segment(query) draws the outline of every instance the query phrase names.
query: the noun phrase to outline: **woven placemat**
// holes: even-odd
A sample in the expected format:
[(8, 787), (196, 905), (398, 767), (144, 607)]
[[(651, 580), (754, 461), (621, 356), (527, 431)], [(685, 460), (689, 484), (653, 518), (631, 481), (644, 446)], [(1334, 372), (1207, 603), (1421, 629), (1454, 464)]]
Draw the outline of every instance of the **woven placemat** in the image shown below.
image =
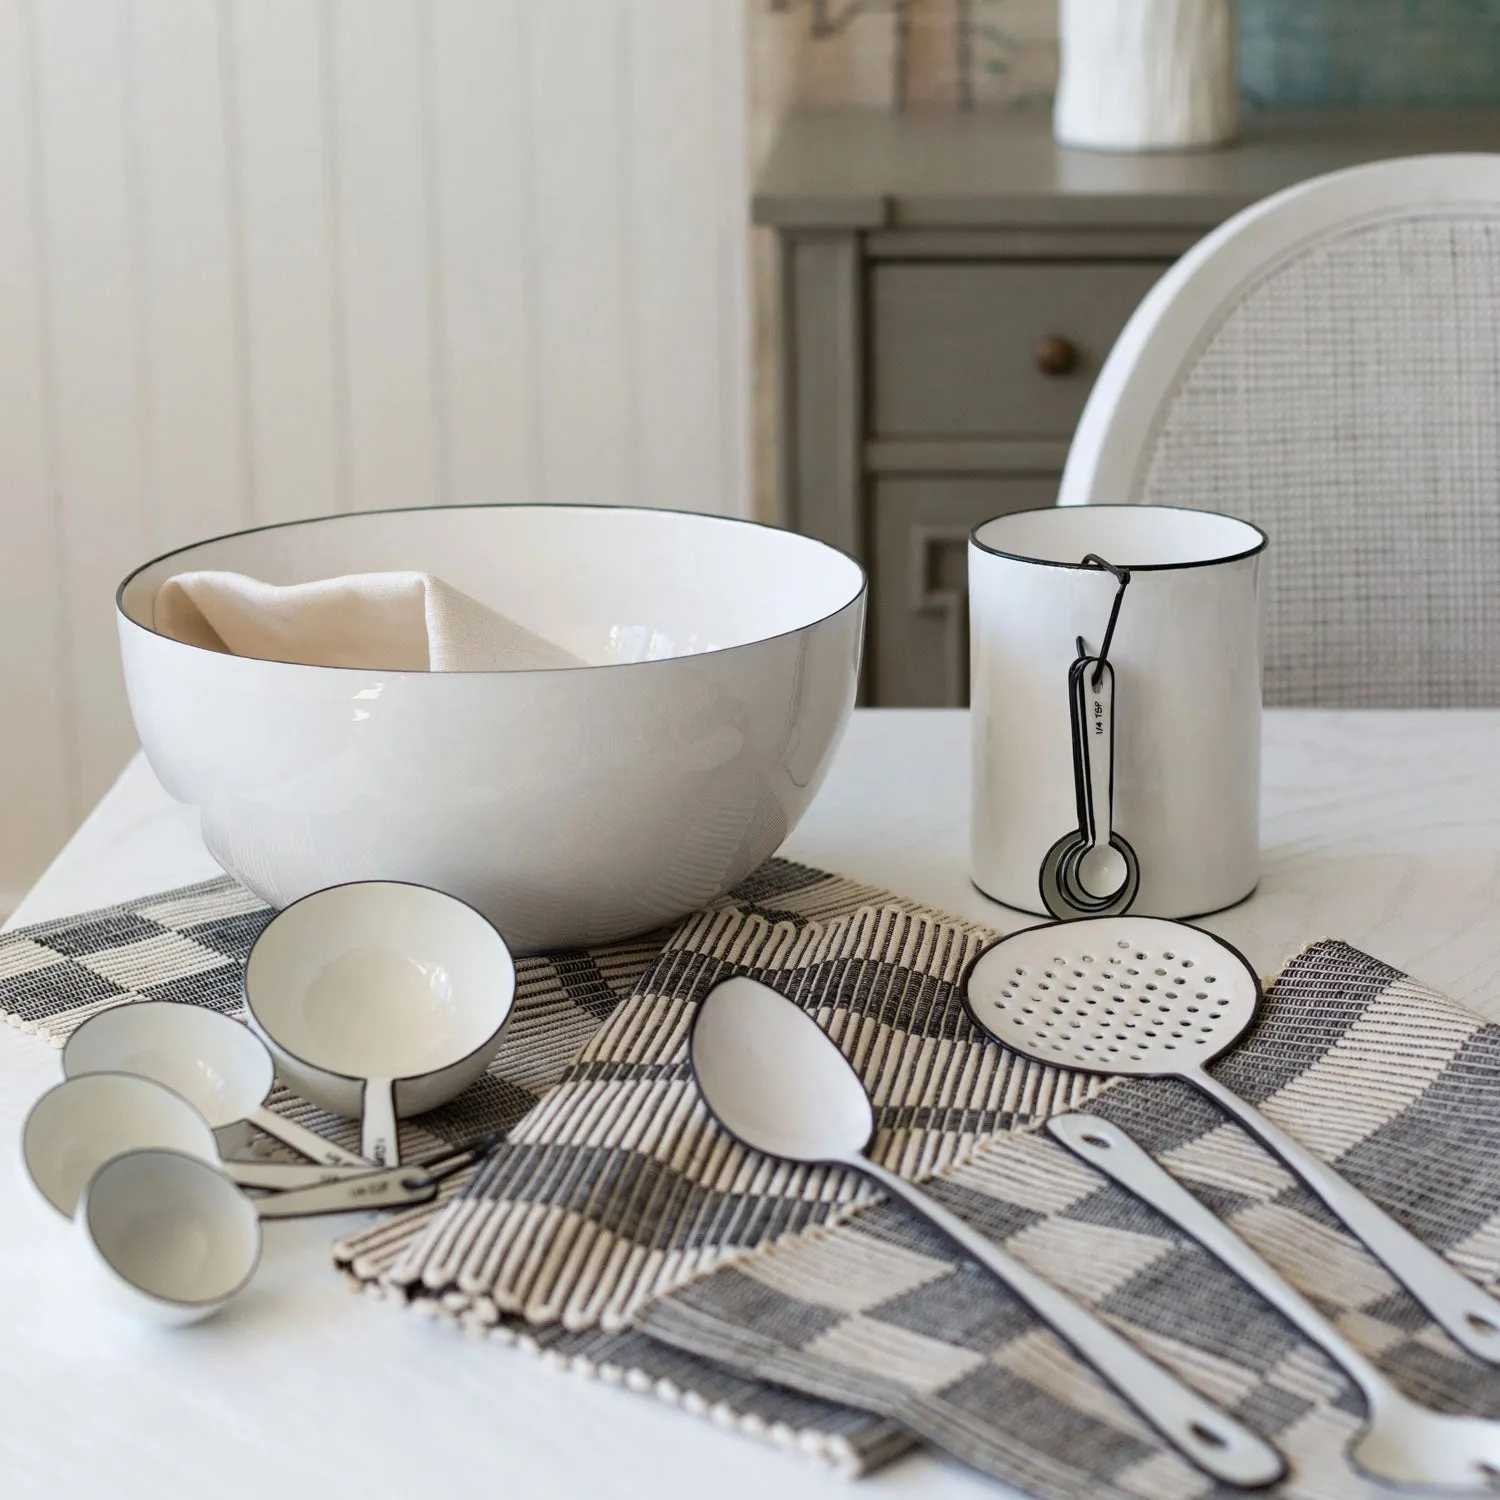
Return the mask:
[[(757, 975), (814, 1014), (861, 1073), (878, 1106), (874, 1155), (929, 1185), (943, 1202), (1103, 1314), (1147, 1350), (1283, 1447), (1294, 1468), (1278, 1495), (1341, 1500), (1368, 1493), (1342, 1458), (1362, 1407), (1353, 1387), (1271, 1310), (1157, 1216), (1034, 1131), (1050, 1112), (1079, 1107), (1118, 1119), (1320, 1305), (1407, 1391), (1439, 1408), (1500, 1415), (1500, 1374), (1463, 1356), (1374, 1260), (1267, 1154), (1188, 1086), (1170, 1081), (1090, 1081), (1018, 1061), (970, 1032), (954, 983), (985, 931), (919, 908), (874, 905), (820, 920), (723, 909), (686, 923), (562, 1080), (467, 1191), (372, 1273), (387, 1290), (481, 1327), (534, 1324), (536, 1340), (627, 1326), (732, 1370), (880, 1415), (981, 1470), (1040, 1497), (1188, 1497), (1212, 1490), (1020, 1306), (912, 1217), (841, 1173), (779, 1167), (739, 1151), (708, 1118), (691, 1087), (684, 1047), (693, 1006), (727, 973)], [(1330, 940), (1299, 954), (1272, 987), (1253, 1031), (1214, 1071), (1482, 1283), (1500, 1276), (1500, 1030), (1359, 951)]]

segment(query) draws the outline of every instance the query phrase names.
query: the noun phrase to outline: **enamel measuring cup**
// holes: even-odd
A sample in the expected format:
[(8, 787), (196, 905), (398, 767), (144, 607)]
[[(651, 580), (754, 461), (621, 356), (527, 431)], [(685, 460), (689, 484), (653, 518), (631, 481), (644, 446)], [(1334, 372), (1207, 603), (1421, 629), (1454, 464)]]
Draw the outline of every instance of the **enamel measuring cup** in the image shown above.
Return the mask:
[(244, 998), (251, 1025), (271, 1049), (280, 1078), (300, 1096), (362, 1124), (362, 1156), (380, 1166), (398, 1164), (397, 1120), (447, 1103), (482, 1075), (499, 1050), (517, 988), (514, 963), (506, 943), (489, 921), (462, 901), (425, 886), (372, 880), (318, 890), (283, 909), (260, 933), (245, 963)]
[(1258, 881), (1261, 705), (1260, 596), (1266, 535), (1245, 521), (1207, 511), (1128, 505), (1069, 507), (1011, 513), (981, 524), (970, 538), (972, 798), (971, 872), (978, 889), (1011, 908), (1064, 918), (1123, 912), (1177, 918), (1218, 910), (1248, 897)]
[(223, 1160), (214, 1130), (193, 1103), (162, 1082), (130, 1072), (100, 1071), (73, 1076), (43, 1094), (28, 1113), (22, 1132), (22, 1163), (38, 1191), (59, 1212), (70, 1217), (86, 1182), (101, 1165), (118, 1155), (141, 1149), (168, 1149), (194, 1156), (219, 1168), (241, 1187), (279, 1191), (363, 1177), (376, 1169), (371, 1164), (347, 1165)]
[(159, 1082), (187, 1099), (212, 1126), (221, 1154), (227, 1156), (249, 1143), (252, 1125), (295, 1149), (314, 1162), (359, 1168), (371, 1164), (305, 1127), (264, 1107), (274, 1085), (273, 1061), (263, 1042), (248, 1027), (214, 1010), (175, 1002), (144, 1000), (106, 1010), (90, 1018), (72, 1033), (63, 1049), (63, 1074), (69, 1079), (102, 1072), (130, 1073)]
[(110, 1159), (93, 1174), (81, 1195), (75, 1219), (115, 1301), (151, 1321), (173, 1326), (193, 1322), (214, 1313), (248, 1284), (260, 1260), (262, 1221), (416, 1205), (433, 1201), (443, 1179), (479, 1160), (493, 1142), (489, 1139), (428, 1157), (424, 1165), (373, 1171), (358, 1177), (258, 1198), (247, 1197), (226, 1174), (198, 1156), (164, 1148), (137, 1150)]

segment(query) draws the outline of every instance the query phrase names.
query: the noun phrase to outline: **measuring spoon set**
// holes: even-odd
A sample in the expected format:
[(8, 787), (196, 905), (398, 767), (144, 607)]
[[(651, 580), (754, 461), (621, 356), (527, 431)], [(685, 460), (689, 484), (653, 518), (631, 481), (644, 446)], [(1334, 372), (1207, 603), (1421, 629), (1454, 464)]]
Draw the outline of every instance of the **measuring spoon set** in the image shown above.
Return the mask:
[[(979, 1031), (1021, 1056), (1059, 1067), (1112, 1076), (1180, 1079), (1199, 1089), (1278, 1158), (1374, 1255), (1463, 1349), (1488, 1364), (1500, 1365), (1500, 1304), (1282, 1129), (1205, 1070), (1250, 1027), (1262, 998), (1258, 979), (1238, 951), (1202, 930), (1159, 918), (1103, 916), (1046, 924), (1002, 938), (978, 955), (964, 981), (964, 1005)], [(1192, 1390), (1086, 1309), (909, 1182), (865, 1155), (874, 1132), (874, 1113), (863, 1085), (836, 1046), (806, 1012), (757, 981), (737, 976), (718, 985), (697, 1008), (689, 1041), (690, 1066), (709, 1113), (742, 1144), (782, 1160), (839, 1167), (862, 1174), (923, 1218), (1018, 1297), (1179, 1453), (1215, 1480), (1244, 1489), (1270, 1485), (1287, 1472), (1281, 1455), (1253, 1431)], [(1387, 1486), (1437, 1494), (1500, 1494), (1500, 1422), (1432, 1411), (1400, 1393), (1361, 1352), (1229, 1227), (1160, 1167), (1118, 1124), (1075, 1114), (1047, 1122), (1054, 1139), (1145, 1202), (1216, 1257), (1344, 1369), (1366, 1400), (1366, 1419), (1348, 1448), (1355, 1469)]]
[[(64, 1081), (37, 1101), (23, 1127), (22, 1154), (30, 1179), (53, 1208), (75, 1220), (110, 1286), (138, 1312), (169, 1324), (192, 1321), (216, 1310), (248, 1281), (259, 1258), (261, 1220), (420, 1204), (435, 1198), (442, 1180), (481, 1159), (499, 1140), (493, 1135), (401, 1165), (396, 1121), (449, 1101), (483, 1073), (499, 1049), (515, 998), (515, 968), (505, 941), (466, 903), (427, 888), (392, 882), (361, 882), (320, 891), (281, 911), (263, 930), (247, 960), (244, 989), (248, 1026), (220, 1012), (176, 1002), (142, 1000), (92, 1016), (71, 1035), (63, 1050)], [(265, 1107), (277, 1074), (306, 1099), (362, 1122), (363, 1154), (356, 1154)], [(259, 1128), (307, 1158), (303, 1164), (234, 1158)]]

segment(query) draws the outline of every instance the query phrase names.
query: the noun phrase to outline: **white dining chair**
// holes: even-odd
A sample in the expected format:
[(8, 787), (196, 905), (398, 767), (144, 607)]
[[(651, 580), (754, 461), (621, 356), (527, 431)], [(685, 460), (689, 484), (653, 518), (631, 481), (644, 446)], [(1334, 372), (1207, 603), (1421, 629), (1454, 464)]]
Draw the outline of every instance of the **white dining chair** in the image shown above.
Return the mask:
[(1398, 707), (1500, 706), (1500, 155), (1445, 155), (1392, 160), (1333, 173), (1276, 194), (1226, 222), (1171, 267), (1138, 308), (1103, 367), (1070, 449), (1059, 500), (1063, 504), (1147, 503), (1223, 511), (1256, 523), (1270, 535), (1266, 592), (1266, 700), (1279, 705)]

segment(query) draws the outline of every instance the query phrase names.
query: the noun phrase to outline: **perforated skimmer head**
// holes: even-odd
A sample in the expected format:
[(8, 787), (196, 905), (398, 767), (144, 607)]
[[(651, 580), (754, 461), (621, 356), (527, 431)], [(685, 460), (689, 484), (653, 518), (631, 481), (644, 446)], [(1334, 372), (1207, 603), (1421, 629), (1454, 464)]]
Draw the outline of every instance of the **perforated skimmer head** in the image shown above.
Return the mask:
[(1042, 1062), (1098, 1073), (1158, 1076), (1193, 1072), (1229, 1048), (1251, 1024), (1261, 997), (1259, 981), (1239, 952), (1200, 929), (1164, 919), (1124, 916), (1074, 920), (1025, 929), (999, 941), (980, 954), (967, 977), (965, 1003), (973, 1023), (1009, 1049)]

